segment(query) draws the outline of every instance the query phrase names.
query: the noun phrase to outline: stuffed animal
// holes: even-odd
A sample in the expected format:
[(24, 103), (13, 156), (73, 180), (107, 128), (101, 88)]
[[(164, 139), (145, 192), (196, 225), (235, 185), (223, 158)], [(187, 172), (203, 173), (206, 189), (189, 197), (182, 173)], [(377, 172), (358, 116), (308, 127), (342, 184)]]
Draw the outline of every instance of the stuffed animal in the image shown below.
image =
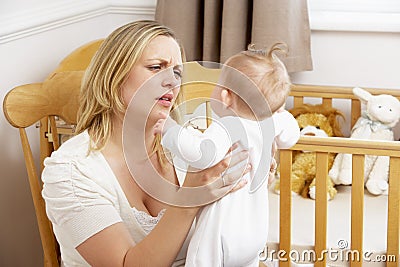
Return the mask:
[[(296, 119), (299, 125), (301, 135), (322, 137), (343, 136), (340, 127), (338, 119), (345, 116), (337, 109), (322, 104), (316, 105), (305, 104), (290, 111)], [(316, 152), (298, 151), (294, 151), (293, 156), (291, 180), (291, 184), (293, 193), (308, 197), (315, 199), (316, 156)], [(334, 198), (337, 192), (332, 181), (328, 178), (328, 198), (329, 200)], [(329, 168), (332, 166), (335, 154), (329, 154)], [(279, 180), (276, 181), (275, 190), (279, 194)]]
[[(394, 141), (394, 137), (392, 128), (396, 125), (400, 117), (400, 103), (398, 99), (392, 96), (383, 94), (374, 96), (368, 92), (360, 88), (353, 88), (354, 95), (358, 97), (365, 108), (362, 113), (362, 115), (358, 120), (352, 129), (350, 138), (361, 139)], [(381, 156), (366, 155), (364, 166), (365, 166), (364, 175), (365, 186), (370, 193), (375, 195), (388, 194), (388, 183), (389, 157)], [(337, 154), (333, 165), (329, 172), (329, 175), (335, 184), (341, 184), (350, 185), (352, 182), (352, 160), (350, 154)]]

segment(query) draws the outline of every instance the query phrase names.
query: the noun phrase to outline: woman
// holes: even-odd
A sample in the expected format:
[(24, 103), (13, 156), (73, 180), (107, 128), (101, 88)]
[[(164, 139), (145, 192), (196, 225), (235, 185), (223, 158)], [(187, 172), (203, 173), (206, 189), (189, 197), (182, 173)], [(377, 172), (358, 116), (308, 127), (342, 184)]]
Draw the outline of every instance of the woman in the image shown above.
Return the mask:
[[(138, 21), (121, 27), (113, 32), (104, 42), (88, 67), (82, 86), (81, 104), (78, 118), (77, 135), (65, 143), (45, 161), (45, 167), (42, 177), (44, 183), (43, 196), (46, 202), (47, 213), (53, 225), (55, 234), (60, 245), (63, 266), (167, 266), (183, 264), (187, 247), (185, 240), (190, 239), (190, 230), (199, 207), (182, 208), (168, 205), (146, 194), (135, 181), (130, 172), (124, 159), (122, 138), (124, 114), (131, 99), (147, 79), (164, 70), (171, 75), (165, 75), (159, 86), (166, 89), (171, 97), (154, 99), (155, 108), (149, 113), (144, 135), (144, 143), (150, 154), (149, 159), (154, 167), (163, 178), (173, 183), (178, 184), (175, 170), (165, 159), (158, 141), (154, 136), (151, 130), (159, 118), (160, 111), (169, 112), (178, 95), (183, 57), (183, 52), (171, 30), (153, 21)], [(226, 181), (236, 182), (242, 175), (236, 173), (223, 180), (220, 174), (224, 172), (227, 166), (247, 160), (248, 154), (244, 151), (233, 156), (229, 156), (213, 167), (197, 173), (188, 172), (183, 185), (187, 187), (197, 187), (219, 181), (219, 190), (226, 185)], [(241, 181), (233, 190), (241, 188), (246, 183)], [(250, 171), (249, 166), (243, 173)]]

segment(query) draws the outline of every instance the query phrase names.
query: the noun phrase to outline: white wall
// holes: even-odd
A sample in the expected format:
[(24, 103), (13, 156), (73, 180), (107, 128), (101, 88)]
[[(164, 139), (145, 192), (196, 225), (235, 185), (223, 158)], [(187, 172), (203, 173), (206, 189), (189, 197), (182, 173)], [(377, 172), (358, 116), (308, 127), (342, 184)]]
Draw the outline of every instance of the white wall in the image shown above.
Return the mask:
[[(74, 49), (91, 40), (104, 37), (118, 26), (127, 22), (143, 18), (153, 19), (155, 0), (61, 0), (57, 1), (45, 0), (36, 1), (20, 0), (1, 0), (0, 8), (0, 100), (13, 87), (28, 83), (41, 82), (51, 70), (55, 68), (60, 60)], [(366, 29), (350, 32), (336, 29), (325, 31), (315, 25), (312, 35), (312, 51), (314, 71), (299, 73), (292, 75), (293, 82), (307, 84), (318, 84), (392, 88), (400, 88), (400, 76), (398, 72), (398, 62), (400, 62), (400, 33), (381, 31), (370, 32)], [(0, 113), (0, 138), (2, 154), (0, 152), (0, 238), (0, 266), (42, 266), (42, 252), (32, 205), (18, 132), (7, 123), (2, 113)], [(30, 139), (35, 146), (35, 155), (38, 155), (38, 131), (32, 126), (29, 130)]]
[(400, 78), (398, 64), (400, 57), (400, 33), (365, 32), (313, 31), (311, 40), (313, 64), (313, 71), (300, 73), (292, 76), (293, 80), (300, 83), (325, 84), (336, 85), (359, 86), (382, 88), (400, 88)]

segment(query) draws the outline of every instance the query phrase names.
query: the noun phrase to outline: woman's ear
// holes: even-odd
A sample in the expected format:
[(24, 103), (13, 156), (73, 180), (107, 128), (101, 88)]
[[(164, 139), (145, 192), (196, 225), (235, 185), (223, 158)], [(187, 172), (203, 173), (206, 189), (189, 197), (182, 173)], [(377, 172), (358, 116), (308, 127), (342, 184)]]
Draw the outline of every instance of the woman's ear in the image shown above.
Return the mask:
[(231, 91), (226, 89), (222, 89), (220, 95), (221, 93), (221, 100), (225, 105), (226, 108), (231, 107), (233, 100), (232, 92)]

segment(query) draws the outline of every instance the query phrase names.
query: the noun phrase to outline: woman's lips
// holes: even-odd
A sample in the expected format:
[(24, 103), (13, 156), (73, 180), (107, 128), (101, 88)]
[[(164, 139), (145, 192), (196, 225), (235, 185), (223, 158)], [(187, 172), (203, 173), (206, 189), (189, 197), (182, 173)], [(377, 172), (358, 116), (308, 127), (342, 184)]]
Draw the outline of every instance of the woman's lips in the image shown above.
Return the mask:
[(158, 99), (157, 98), (157, 103), (165, 107), (170, 107), (172, 104), (173, 94), (166, 94), (162, 96)]

